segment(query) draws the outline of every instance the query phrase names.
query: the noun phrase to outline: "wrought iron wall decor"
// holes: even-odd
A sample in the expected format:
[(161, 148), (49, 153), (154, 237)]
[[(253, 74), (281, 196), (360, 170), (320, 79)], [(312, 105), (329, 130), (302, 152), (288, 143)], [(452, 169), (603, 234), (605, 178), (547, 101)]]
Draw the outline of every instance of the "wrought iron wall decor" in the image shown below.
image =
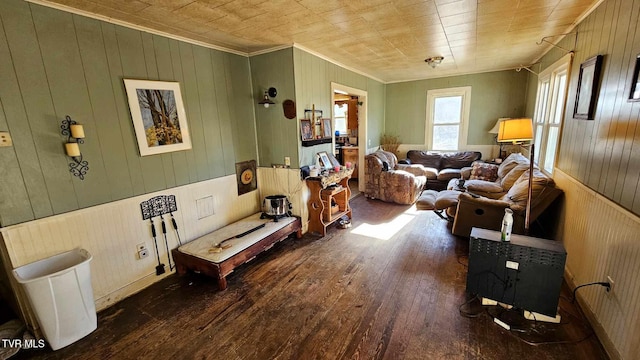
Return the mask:
[(175, 195), (161, 195), (152, 198), (146, 201), (140, 203), (143, 221), (148, 219), (170, 213), (173, 217), (172, 212), (177, 212), (177, 205)]
[(149, 220), (153, 240), (158, 264), (156, 267), (156, 276), (165, 273), (165, 266), (161, 261), (159, 250), (156, 230), (153, 218), (156, 217), (160, 217), (160, 223), (164, 241), (170, 271), (174, 269), (175, 265), (172, 261), (170, 253), (170, 248), (167, 236), (167, 226), (165, 223), (164, 214), (170, 214), (171, 218), (171, 223), (175, 232), (178, 243), (178, 246), (182, 246), (177, 223), (173, 215), (173, 212), (177, 211), (177, 205), (175, 195), (160, 195), (140, 203), (141, 211), (143, 220)]
[(61, 131), (62, 135), (67, 136), (67, 141), (65, 144), (65, 153), (74, 161), (69, 164), (70, 171), (74, 176), (78, 176), (82, 181), (89, 169), (87, 160), (83, 160), (83, 156), (78, 145), (84, 143), (84, 138), (85, 136), (83, 126), (71, 119), (69, 115), (66, 115), (61, 125)]

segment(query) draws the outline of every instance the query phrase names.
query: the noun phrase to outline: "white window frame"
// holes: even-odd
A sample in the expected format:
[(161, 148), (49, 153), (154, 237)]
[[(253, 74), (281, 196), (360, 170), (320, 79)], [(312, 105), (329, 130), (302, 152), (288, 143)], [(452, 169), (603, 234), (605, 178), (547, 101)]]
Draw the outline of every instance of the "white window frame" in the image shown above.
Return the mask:
[[(569, 53), (549, 66), (538, 75), (538, 83), (536, 95), (536, 102), (533, 120), (534, 130), (534, 138), (538, 127), (542, 125), (542, 132), (539, 143), (534, 144), (536, 148), (535, 159), (541, 170), (549, 175), (553, 175), (553, 170), (557, 161), (557, 157), (562, 136), (562, 126), (564, 121), (570, 77), (571, 65), (573, 54)], [(553, 127), (558, 127), (558, 135), (555, 146), (554, 155), (554, 164), (550, 165), (551, 171), (549, 172), (545, 168), (548, 164), (544, 164), (547, 151), (547, 146), (549, 131)], [(565, 89), (556, 89), (555, 83), (557, 75), (565, 72)], [(541, 103), (541, 95), (540, 97), (541, 86), (546, 83), (549, 84), (546, 104)], [(558, 123), (554, 124), (550, 122), (554, 109), (560, 109), (560, 119)], [(564, 101), (558, 108), (556, 90), (564, 91)]]
[(434, 149), (433, 147), (434, 107), (435, 99), (439, 97), (462, 96), (461, 122), (459, 126), (458, 149), (459, 150), (466, 148), (467, 142), (469, 117), (470, 111), (471, 94), (472, 86), (467, 86), (465, 87), (461, 87), (427, 90), (426, 122), (425, 131), (425, 147), (430, 150), (453, 151), (456, 150), (450, 150)]

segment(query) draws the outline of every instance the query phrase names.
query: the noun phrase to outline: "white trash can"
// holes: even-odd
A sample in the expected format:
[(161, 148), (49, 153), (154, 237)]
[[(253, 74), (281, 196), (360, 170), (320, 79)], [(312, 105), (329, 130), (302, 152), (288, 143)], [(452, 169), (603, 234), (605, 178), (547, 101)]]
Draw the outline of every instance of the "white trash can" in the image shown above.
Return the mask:
[(75, 249), (70, 251), (28, 264), (14, 269), (13, 274), (17, 280), (24, 288), (45, 338), (53, 350), (57, 350), (70, 344), (86, 336), (97, 328), (97, 319), (92, 289), (89, 263), (93, 257), (85, 249)]

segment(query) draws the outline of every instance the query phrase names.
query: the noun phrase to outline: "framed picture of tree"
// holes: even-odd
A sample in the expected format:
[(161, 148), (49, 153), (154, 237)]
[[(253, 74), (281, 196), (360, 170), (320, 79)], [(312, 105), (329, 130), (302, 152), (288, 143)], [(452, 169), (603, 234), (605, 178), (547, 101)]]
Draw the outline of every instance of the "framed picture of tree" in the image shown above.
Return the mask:
[(152, 155), (190, 149), (192, 148), (185, 111), (180, 89), (180, 84), (176, 82), (171, 82), (124, 79), (133, 124), (141, 156)]

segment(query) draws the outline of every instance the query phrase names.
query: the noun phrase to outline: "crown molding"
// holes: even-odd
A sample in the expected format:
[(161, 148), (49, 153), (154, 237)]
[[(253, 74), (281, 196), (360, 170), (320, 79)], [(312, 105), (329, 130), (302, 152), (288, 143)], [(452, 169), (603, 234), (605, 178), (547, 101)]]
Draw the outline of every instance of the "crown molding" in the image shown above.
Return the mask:
[(326, 56), (317, 52), (307, 48), (295, 42), (292, 47), (297, 48), (306, 52), (345, 69), (374, 80), (384, 84), (388, 83), (387, 82), (374, 76), (349, 66), (345, 65)]
[(66, 5), (55, 3), (45, 0), (25, 0), (26, 2), (47, 7), (82, 16), (129, 28), (145, 32), (196, 45), (211, 49), (217, 50), (242, 56), (249, 57), (249, 53), (236, 50), (217, 45), (212, 44), (169, 33), (155, 29), (131, 23), (106, 16), (71, 7)]

